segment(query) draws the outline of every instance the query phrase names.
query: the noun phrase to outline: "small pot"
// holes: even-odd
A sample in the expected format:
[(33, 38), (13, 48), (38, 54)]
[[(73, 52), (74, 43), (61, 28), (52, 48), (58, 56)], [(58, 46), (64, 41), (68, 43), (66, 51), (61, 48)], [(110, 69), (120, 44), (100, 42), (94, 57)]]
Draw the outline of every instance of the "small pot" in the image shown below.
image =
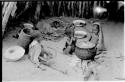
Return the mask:
[(22, 29), (19, 35), (18, 43), (17, 44), (24, 48), (24, 50), (25, 48), (27, 52), (28, 48), (28, 47), (30, 43), (31, 43), (33, 39), (31, 35), (29, 34), (31, 34), (31, 30), (30, 30), (26, 28), (24, 29)]

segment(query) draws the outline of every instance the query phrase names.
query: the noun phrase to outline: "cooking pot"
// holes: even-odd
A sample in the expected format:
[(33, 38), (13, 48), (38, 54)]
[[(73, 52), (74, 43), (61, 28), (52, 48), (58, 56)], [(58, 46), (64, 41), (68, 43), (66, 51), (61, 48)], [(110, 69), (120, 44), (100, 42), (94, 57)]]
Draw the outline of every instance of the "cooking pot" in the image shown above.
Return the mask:
[(94, 44), (90, 42), (86, 42), (82, 41), (83, 42), (76, 43), (75, 52), (76, 56), (79, 58), (83, 60), (93, 59), (95, 57), (96, 53), (96, 49), (95, 44)]

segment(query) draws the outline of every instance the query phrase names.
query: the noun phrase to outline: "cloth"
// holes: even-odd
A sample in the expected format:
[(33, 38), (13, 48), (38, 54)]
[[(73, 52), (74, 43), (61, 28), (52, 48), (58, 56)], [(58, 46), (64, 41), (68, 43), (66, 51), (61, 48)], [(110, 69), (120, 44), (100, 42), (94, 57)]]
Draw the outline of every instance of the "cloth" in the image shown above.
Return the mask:
[(97, 35), (93, 34), (92, 35), (91, 33), (92, 37), (90, 41), (92, 43), (96, 45), (97, 45), (99, 38)]

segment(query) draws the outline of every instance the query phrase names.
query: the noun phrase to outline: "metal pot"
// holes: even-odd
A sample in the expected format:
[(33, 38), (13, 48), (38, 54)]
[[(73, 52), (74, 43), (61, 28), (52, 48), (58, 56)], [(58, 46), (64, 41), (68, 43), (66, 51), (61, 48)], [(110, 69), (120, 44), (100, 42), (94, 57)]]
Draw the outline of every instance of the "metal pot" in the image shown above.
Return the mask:
[(82, 48), (76, 47), (75, 49), (75, 53), (77, 57), (83, 60), (93, 59), (95, 57), (96, 53), (96, 48), (94, 47), (95, 48), (91, 48), (85, 49), (87, 48)]
[[(82, 46), (82, 44), (78, 45), (80, 46), (76, 45), (75, 50), (75, 52), (76, 56), (80, 58), (81, 59), (86, 60), (94, 58), (96, 54), (96, 48), (92, 43), (88, 42), (89, 43), (91, 44), (87, 46), (85, 45)], [(84, 44), (85, 44), (85, 43), (84, 42)]]

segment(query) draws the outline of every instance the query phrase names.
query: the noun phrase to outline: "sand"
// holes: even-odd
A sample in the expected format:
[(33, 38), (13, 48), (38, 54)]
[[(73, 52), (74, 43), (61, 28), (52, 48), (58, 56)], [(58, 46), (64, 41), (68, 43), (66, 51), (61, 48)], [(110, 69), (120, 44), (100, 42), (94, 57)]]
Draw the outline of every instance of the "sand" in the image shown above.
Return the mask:
[[(99, 80), (104, 81), (108, 81), (121, 80), (123, 77), (123, 68), (124, 66), (123, 61), (124, 59), (120, 57), (124, 55), (123, 48), (124, 48), (123, 43), (124, 45), (124, 25), (121, 23), (105, 22), (102, 26), (103, 31), (104, 35), (105, 44), (107, 49), (107, 53), (102, 55), (106, 56), (102, 58), (97, 59), (102, 63), (98, 66), (98, 74)], [(3, 81), (13, 81), (11, 80), (18, 81), (53, 81), (72, 81), (81, 81), (82, 79), (78, 76), (72, 76), (64, 75), (61, 73), (57, 71), (53, 70), (50, 68), (44, 66), (42, 67), (47, 69), (43, 71), (41, 69), (37, 68), (28, 60), (27, 56), (24, 56), (21, 61), (15, 62), (6, 62), (4, 58), (2, 58), (2, 77)], [(16, 40), (11, 38), (9, 39), (3, 40), (3, 47), (2, 49), (4, 55), (5, 50), (10, 46), (15, 45), (16, 41)]]

